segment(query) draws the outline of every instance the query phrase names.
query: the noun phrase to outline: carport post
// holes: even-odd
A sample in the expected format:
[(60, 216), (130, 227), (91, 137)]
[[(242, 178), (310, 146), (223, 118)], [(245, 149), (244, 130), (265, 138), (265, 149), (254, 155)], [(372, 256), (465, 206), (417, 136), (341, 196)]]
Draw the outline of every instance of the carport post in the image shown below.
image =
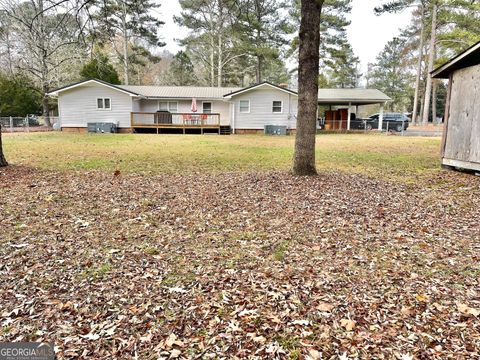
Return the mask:
[(384, 104), (382, 103), (380, 107), (379, 120), (378, 124), (379, 124), (378, 130), (382, 131), (383, 127), (384, 108)]

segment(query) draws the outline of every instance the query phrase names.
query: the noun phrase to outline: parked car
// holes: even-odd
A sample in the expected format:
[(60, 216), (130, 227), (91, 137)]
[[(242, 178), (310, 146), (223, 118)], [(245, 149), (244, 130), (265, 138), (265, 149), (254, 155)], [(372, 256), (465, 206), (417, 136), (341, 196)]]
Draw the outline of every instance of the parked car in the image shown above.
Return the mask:
[[(407, 130), (410, 120), (405, 114), (399, 113), (384, 113), (382, 125), (382, 129), (386, 130), (399, 132)], [(367, 130), (378, 129), (379, 118), (379, 114), (375, 114), (366, 119), (367, 123)]]
[(350, 129), (354, 130), (358, 129), (365, 130), (371, 130), (372, 128), (371, 124), (369, 123), (369, 119), (367, 119), (357, 118), (355, 113), (352, 113), (350, 119)]

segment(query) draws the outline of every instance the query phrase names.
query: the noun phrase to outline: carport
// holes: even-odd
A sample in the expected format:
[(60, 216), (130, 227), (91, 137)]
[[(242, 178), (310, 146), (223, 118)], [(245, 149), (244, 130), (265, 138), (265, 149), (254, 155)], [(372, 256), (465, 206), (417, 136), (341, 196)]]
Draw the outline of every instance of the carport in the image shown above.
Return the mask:
[(379, 90), (375, 89), (346, 88), (342, 89), (319, 89), (318, 94), (318, 106), (348, 106), (347, 125), (347, 130), (350, 130), (351, 116), (351, 107), (356, 106), (358, 114), (358, 106), (380, 104), (379, 121), (379, 130), (382, 130), (384, 111), (384, 107), (387, 102), (391, 100), (391, 98)]

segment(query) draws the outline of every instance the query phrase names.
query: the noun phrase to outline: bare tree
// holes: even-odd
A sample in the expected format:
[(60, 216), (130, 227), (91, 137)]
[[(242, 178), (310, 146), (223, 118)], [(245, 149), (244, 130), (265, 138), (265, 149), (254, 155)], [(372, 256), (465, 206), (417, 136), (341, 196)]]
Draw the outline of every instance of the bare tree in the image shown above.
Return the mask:
[(0, 5), (7, 17), (11, 19), (9, 36), (16, 45), (15, 52), (15, 66), (18, 70), (26, 72), (38, 83), (42, 93), (42, 112), (47, 126), (51, 126), (49, 117), (50, 109), (47, 93), (60, 82), (62, 77), (68, 77), (74, 64), (83, 57), (82, 47), (85, 24), (81, 15), (81, 10), (87, 3), (73, 0), (56, 1), (52, 0), (32, 0), (21, 3), (15, 0), (0, 0)]
[(297, 126), (293, 172), (297, 175), (316, 175), (315, 158), (315, 146), (318, 94), (319, 62), (320, 32), (320, 18), (324, 0), (301, 0), (301, 18), (299, 36), (299, 48), (298, 93), (299, 97)]

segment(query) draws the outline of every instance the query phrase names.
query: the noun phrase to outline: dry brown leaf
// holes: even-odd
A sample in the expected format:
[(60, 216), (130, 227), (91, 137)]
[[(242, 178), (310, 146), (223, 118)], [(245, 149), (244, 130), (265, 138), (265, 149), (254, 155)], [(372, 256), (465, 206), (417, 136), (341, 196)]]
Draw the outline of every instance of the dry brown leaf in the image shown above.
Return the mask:
[(472, 308), (465, 304), (459, 303), (457, 303), (457, 307), (458, 311), (464, 315), (471, 315), (476, 317), (480, 316), (480, 310), (473, 308)]
[(321, 302), (316, 308), (317, 308), (317, 310), (324, 312), (330, 312), (334, 307), (334, 305), (325, 302)]
[(353, 331), (356, 325), (356, 322), (352, 320), (348, 319), (342, 319), (340, 323), (342, 327), (343, 327), (348, 331)]

